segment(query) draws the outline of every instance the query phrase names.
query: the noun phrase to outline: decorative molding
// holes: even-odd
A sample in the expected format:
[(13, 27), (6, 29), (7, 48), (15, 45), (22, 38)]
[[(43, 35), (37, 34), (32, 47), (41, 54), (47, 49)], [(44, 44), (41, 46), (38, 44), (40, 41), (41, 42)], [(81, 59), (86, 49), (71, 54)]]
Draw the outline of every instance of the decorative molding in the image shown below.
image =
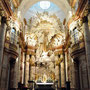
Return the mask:
[(62, 49), (63, 47), (63, 45), (61, 45), (59, 46), (50, 48), (47, 50), (51, 50)]
[(67, 25), (68, 23), (68, 29), (70, 25), (73, 21), (79, 20), (77, 19), (84, 17), (84, 14), (85, 10), (88, 6), (88, 0), (81, 0), (79, 4), (79, 6), (75, 14), (76, 15), (74, 15), (69, 19)]
[(1, 0), (0, 2), (3, 9), (4, 9), (6, 16), (7, 17), (9, 17), (13, 15), (13, 13), (10, 7), (9, 3), (4, 0)]
[(71, 57), (74, 58), (75, 58), (83, 54), (84, 52), (85, 54), (85, 46), (84, 42), (79, 42), (81, 43), (74, 44), (71, 49), (72, 50), (71, 53)]
[(12, 0), (13, 4), (14, 4), (15, 8), (18, 8), (19, 4), (18, 0)]
[(30, 49), (34, 50), (38, 48), (34, 46), (27, 45), (27, 48)]
[(78, 0), (72, 0), (71, 7), (73, 8), (75, 5), (77, 1)]
[(88, 0), (81, 0), (79, 4), (79, 6), (77, 10), (75, 15), (78, 16), (83, 17), (83, 14), (85, 10), (88, 5)]
[(4, 51), (8, 53), (9, 55), (10, 56), (15, 59), (18, 57), (17, 48), (17, 46), (13, 44), (11, 44), (9, 40), (6, 40), (5, 42)]

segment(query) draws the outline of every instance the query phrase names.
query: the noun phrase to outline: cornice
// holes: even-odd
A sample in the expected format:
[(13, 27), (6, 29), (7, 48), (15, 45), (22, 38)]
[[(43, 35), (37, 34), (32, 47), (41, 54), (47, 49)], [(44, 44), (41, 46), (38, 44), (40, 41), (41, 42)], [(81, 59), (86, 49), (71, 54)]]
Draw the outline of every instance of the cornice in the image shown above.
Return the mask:
[(76, 50), (76, 51), (71, 53), (71, 56), (74, 60), (77, 56), (78, 57), (83, 54), (85, 54), (85, 48), (83, 48)]
[(88, 0), (82, 0), (79, 2), (79, 6), (77, 10), (75, 15), (82, 17), (82, 13), (83, 13), (85, 9), (88, 4)]
[(13, 13), (7, 0), (7, 3), (5, 0), (1, 0), (0, 2), (3, 9), (5, 11), (6, 17), (8, 17), (12, 16)]
[(30, 49), (34, 50), (38, 48), (34, 46), (27, 45), (27, 48)]
[(81, 0), (79, 4), (79, 6), (75, 14), (76, 15), (74, 15), (69, 19), (67, 25), (68, 25), (68, 29), (70, 25), (73, 21), (79, 20), (77, 19), (84, 17), (85, 13), (84, 15), (85, 10), (88, 6), (88, 0)]
[(14, 4), (15, 8), (18, 8), (19, 4), (18, 0), (12, 0), (13, 4)]
[(85, 54), (85, 47), (84, 42), (79, 42), (81, 43), (74, 44), (71, 49), (72, 49), (71, 56), (73, 58), (75, 58), (83, 54), (84, 52)]
[(77, 0), (72, 0), (71, 7), (73, 8), (75, 5)]
[[(15, 21), (17, 18), (16, 12), (13, 12), (9, 4), (9, 1), (7, 0), (0, 0), (0, 3), (5, 13), (5, 17), (10, 18), (8, 17), (13, 17), (11, 18)], [(19, 7), (19, 4), (17, 0), (12, 0), (16, 2)], [(16, 9), (16, 11), (17, 11), (17, 10)]]
[(62, 49), (63, 47), (63, 45), (61, 45), (59, 46), (50, 48), (47, 50), (51, 50)]
[(33, 51), (29, 49), (26, 50), (27, 55), (31, 55), (29, 54), (33, 55), (36, 55), (35, 51)]
[(15, 49), (11, 49), (9, 46), (10, 46), (8, 42), (8, 45), (7, 44), (8, 47), (5, 46), (4, 49), (4, 51), (8, 53), (11, 57), (16, 59), (17, 58), (19, 54), (17, 53)]

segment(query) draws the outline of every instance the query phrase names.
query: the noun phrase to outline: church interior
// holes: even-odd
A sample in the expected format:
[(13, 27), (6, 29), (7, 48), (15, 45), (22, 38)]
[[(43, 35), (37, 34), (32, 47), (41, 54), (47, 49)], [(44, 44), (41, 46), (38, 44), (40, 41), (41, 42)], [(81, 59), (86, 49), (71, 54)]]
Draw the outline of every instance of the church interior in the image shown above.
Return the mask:
[(0, 90), (90, 90), (90, 0), (0, 0)]

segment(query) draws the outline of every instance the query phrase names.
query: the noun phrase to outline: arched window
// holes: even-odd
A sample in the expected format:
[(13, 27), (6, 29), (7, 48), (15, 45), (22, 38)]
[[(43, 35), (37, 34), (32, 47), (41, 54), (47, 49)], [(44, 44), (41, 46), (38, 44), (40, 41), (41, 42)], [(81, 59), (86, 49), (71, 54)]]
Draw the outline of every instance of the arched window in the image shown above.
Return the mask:
[(71, 31), (71, 35), (72, 43), (74, 44), (78, 43), (79, 39), (79, 32), (76, 27), (72, 30), (74, 31)]
[(78, 28), (74, 28), (73, 30), (74, 42), (74, 43), (78, 43), (79, 37), (79, 35), (78, 37), (79, 33), (77, 29)]
[(15, 44), (16, 42), (16, 32), (15, 28), (12, 28), (11, 33), (11, 43)]

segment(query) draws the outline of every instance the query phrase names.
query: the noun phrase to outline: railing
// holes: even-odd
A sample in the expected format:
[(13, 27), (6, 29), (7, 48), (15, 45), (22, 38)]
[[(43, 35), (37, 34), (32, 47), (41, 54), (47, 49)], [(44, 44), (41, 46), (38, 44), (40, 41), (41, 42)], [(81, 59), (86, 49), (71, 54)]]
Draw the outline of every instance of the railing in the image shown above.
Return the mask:
[(85, 50), (85, 48), (84, 41), (80, 41), (82, 42), (79, 42), (75, 44), (72, 45), (71, 52), (71, 56), (74, 58), (82, 54)]
[(16, 52), (17, 48), (17, 46), (13, 44), (10, 43), (9, 49), (12, 51)]
[(79, 42), (72, 45), (72, 52), (73, 52), (84, 47), (84, 42), (82, 41), (80, 42), (79, 40)]

